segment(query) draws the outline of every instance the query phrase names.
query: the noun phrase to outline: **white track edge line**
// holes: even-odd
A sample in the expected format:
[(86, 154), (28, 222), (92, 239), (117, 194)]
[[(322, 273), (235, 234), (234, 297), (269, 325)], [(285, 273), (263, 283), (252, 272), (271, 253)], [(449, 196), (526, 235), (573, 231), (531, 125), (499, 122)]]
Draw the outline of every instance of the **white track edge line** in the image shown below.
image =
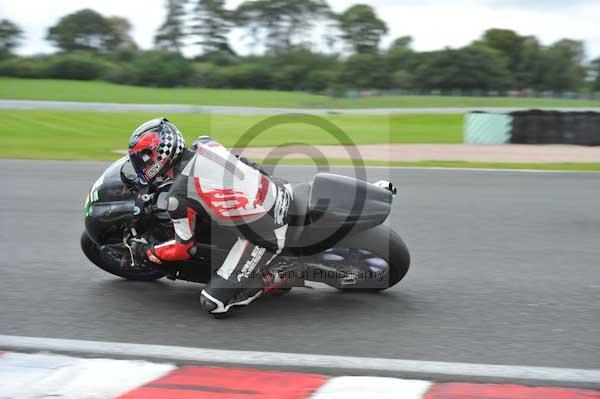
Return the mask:
[(82, 354), (142, 357), (187, 362), (212, 363), (283, 367), (359, 370), (366, 371), (378, 371), (458, 376), (545, 381), (573, 382), (577, 383), (600, 384), (600, 369), (580, 369), (461, 363), (341, 356), (300, 354), (275, 352), (239, 351), (157, 345), (122, 343), (0, 335), (0, 350), (31, 350), (81, 353)]
[[(365, 165), (364, 169), (393, 169), (398, 170), (435, 171), (458, 171), (481, 172), (492, 172), (505, 173), (516, 172), (520, 173), (557, 174), (598, 174), (600, 171), (596, 170), (562, 170), (558, 169), (554, 170), (534, 169), (520, 169), (498, 168), (484, 168), (452, 167), (445, 167), (433, 166), (429, 167), (425, 166), (373, 166)], [(298, 167), (305, 168), (318, 168), (318, 165), (304, 165), (280, 164), (275, 167), (281, 167), (294, 168)], [(329, 165), (329, 169), (342, 168), (354, 168), (354, 165), (340, 165), (333, 164)], [(263, 167), (270, 167), (274, 165), (263, 165)]]

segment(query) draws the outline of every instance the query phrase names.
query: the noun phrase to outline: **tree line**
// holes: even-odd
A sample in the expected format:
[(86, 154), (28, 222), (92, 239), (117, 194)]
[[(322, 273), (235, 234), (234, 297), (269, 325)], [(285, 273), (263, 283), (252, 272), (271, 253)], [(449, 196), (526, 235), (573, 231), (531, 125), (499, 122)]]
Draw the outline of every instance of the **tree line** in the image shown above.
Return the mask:
[[(387, 25), (370, 5), (356, 4), (336, 14), (325, 0), (247, 0), (234, 9), (226, 9), (224, 0), (167, 0), (165, 21), (156, 31), (153, 50), (140, 50), (131, 36), (132, 26), (126, 18), (102, 15), (92, 9), (84, 9), (63, 17), (47, 31), (46, 39), (60, 50), (55, 54), (26, 57), (19, 57), (13, 54), (23, 38), (21, 27), (9, 20), (0, 20), (0, 75), (38, 78), (97, 79), (126, 84), (169, 87), (178, 86), (296, 90), (336, 93), (351, 89), (397, 89), (506, 91), (511, 90), (561, 91), (600, 91), (600, 59), (586, 63), (583, 41), (564, 39), (545, 46), (534, 36), (524, 36), (507, 29), (490, 29), (467, 46), (424, 52), (413, 50), (411, 36), (398, 37), (386, 49), (381, 46), (382, 39), (389, 31)], [(229, 41), (234, 28), (241, 32), (251, 50), (249, 55), (236, 54)], [(192, 45), (199, 51), (195, 57), (183, 57), (182, 49)]]

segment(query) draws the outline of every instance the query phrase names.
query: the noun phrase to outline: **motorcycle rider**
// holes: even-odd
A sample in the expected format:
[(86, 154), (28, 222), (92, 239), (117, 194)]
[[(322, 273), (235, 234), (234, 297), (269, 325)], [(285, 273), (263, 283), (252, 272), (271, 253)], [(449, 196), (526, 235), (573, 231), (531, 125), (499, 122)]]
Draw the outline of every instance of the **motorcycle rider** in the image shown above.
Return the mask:
[[(148, 242), (145, 238), (134, 237), (129, 241), (134, 263), (141, 263), (147, 260), (154, 263), (186, 261), (194, 255), (196, 221), (207, 223), (213, 221), (236, 229), (239, 237), (200, 294), (201, 307), (216, 317), (227, 315), (234, 307), (247, 305), (265, 293), (283, 288), (285, 282), (261, 273), (284, 248), (288, 226), (288, 211), (294, 197), (291, 184), (271, 177), (259, 167), (242, 157), (237, 157), (206, 135), (194, 141), (193, 152), (186, 148), (184, 137), (174, 124), (163, 117), (145, 122), (133, 132), (129, 144), (128, 154), (141, 184), (150, 185), (160, 178), (171, 178), (173, 182), (168, 193), (167, 210), (173, 223), (175, 235), (174, 239), (163, 243)], [(380, 181), (374, 184), (396, 194), (396, 188), (388, 181)]]
[(141, 184), (151, 184), (161, 177), (174, 179), (168, 193), (167, 210), (173, 222), (175, 236), (173, 240), (162, 243), (152, 243), (143, 238), (133, 238), (129, 243), (136, 262), (147, 260), (154, 263), (186, 261), (193, 256), (195, 249), (195, 230), (197, 221), (212, 221), (237, 229), (239, 237), (218, 269), (213, 273), (210, 281), (201, 292), (200, 300), (202, 308), (217, 317), (225, 315), (235, 307), (249, 304), (266, 292), (261, 282), (257, 282), (257, 274), (277, 256), (284, 247), (288, 221), (288, 210), (293, 197), (291, 185), (270, 177), (261, 169), (243, 158), (236, 157), (221, 145), (207, 136), (199, 138), (193, 152), (186, 148), (184, 137), (174, 124), (163, 118), (148, 121), (139, 126), (131, 136), (128, 153)]

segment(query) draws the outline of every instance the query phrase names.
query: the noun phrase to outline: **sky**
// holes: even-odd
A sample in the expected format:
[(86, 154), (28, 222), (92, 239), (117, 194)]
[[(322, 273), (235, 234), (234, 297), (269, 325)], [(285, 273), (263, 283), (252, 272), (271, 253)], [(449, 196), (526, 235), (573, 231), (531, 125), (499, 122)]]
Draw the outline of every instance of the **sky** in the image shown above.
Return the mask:
[[(487, 29), (492, 27), (512, 29), (524, 35), (536, 35), (545, 45), (566, 37), (585, 41), (588, 59), (600, 58), (600, 0), (392, 0), (328, 0), (334, 11), (341, 11), (353, 4), (360, 2), (373, 6), (380, 17), (386, 21), (390, 31), (382, 45), (388, 44), (393, 38), (408, 35), (414, 37), (413, 48), (422, 51), (464, 46), (480, 36)], [(151, 48), (154, 34), (165, 17), (164, 0), (0, 0), (0, 18), (8, 18), (19, 24), (24, 29), (26, 37), (18, 53), (23, 54), (46, 53), (55, 50), (44, 39), (48, 27), (54, 25), (60, 17), (83, 8), (91, 8), (107, 16), (117, 15), (126, 17), (132, 22), (134, 39), (143, 48)], [(250, 50), (240, 31), (232, 35), (232, 46), (243, 55)], [(235, 7), (242, 0), (227, 0), (227, 7)], [(197, 50), (190, 47), (184, 52), (192, 56)]]

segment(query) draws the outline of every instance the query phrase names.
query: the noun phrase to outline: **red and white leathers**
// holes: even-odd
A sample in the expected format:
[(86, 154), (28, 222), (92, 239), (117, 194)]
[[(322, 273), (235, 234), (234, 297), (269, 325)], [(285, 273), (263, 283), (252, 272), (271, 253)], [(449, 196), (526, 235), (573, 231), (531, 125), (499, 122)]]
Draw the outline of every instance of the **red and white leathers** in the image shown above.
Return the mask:
[[(187, 152), (175, 170), (175, 180), (169, 191), (168, 210), (174, 225), (175, 239), (152, 247), (147, 252), (148, 258), (154, 263), (183, 261), (192, 257), (190, 252), (195, 245), (196, 221), (200, 223), (213, 221), (223, 226), (229, 226), (238, 232), (239, 239), (232, 247), (225, 260), (213, 274), (213, 278), (202, 292), (201, 298), (203, 306), (212, 313), (225, 313), (234, 306), (248, 304), (263, 292), (258, 285), (249, 290), (248, 282), (254, 281), (255, 274), (271, 261), (284, 248), (288, 219), (288, 209), (293, 198), (291, 185), (273, 179), (254, 167), (239, 159), (214, 140), (207, 137), (199, 140), (194, 153)], [(244, 291), (250, 291), (245, 295), (239, 295)]]

